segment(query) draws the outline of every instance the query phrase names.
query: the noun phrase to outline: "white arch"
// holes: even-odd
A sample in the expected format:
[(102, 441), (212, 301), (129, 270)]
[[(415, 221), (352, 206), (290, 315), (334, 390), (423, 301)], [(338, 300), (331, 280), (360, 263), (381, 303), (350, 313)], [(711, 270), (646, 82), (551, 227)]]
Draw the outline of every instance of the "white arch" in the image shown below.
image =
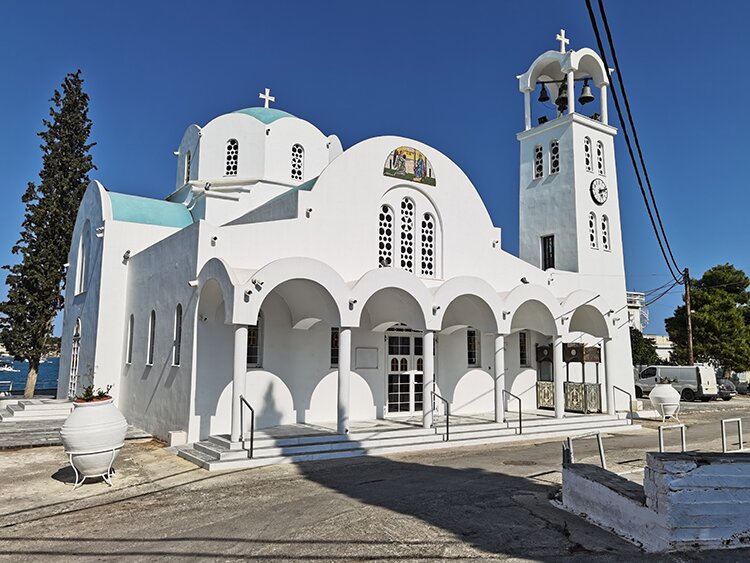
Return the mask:
[(602, 338), (610, 338), (610, 330), (605, 318), (611, 309), (608, 303), (601, 295), (589, 290), (578, 289), (572, 292), (562, 301), (563, 314), (570, 317), (570, 322), (566, 324), (569, 332), (584, 332)]
[(469, 276), (462, 276), (449, 279), (441, 285), (434, 294), (433, 307), (439, 307), (434, 316), (434, 320), (442, 328), (444, 318), (450, 304), (459, 297), (466, 296), (476, 297), (488, 306), (492, 314), (494, 325), (490, 332), (498, 331), (502, 320), (501, 314), (503, 303), (501, 298), (488, 282), (480, 278)]
[(360, 326), (362, 314), (366, 304), (372, 296), (382, 290), (389, 289), (401, 290), (412, 298), (420, 310), (425, 328), (435, 330), (440, 328), (431, 317), (432, 295), (422, 282), (411, 273), (395, 268), (380, 268), (375, 270), (370, 270), (361, 277), (354, 286), (351, 291), (352, 306), (346, 317), (353, 324), (345, 326)]
[(542, 307), (542, 311), (546, 310), (550, 314), (552, 322), (545, 327), (541, 326), (538, 328), (544, 328), (539, 332), (546, 332), (554, 329), (554, 333), (549, 336), (558, 336), (563, 334), (564, 330), (561, 319), (563, 312), (559, 303), (549, 290), (541, 286), (534, 284), (524, 284), (515, 288), (505, 297), (503, 305), (504, 318), (501, 323), (501, 332), (507, 334), (513, 331), (513, 320), (520, 308), (525, 304), (533, 302), (539, 303)]
[(198, 294), (200, 295), (204, 286), (211, 280), (216, 281), (221, 291), (224, 304), (224, 324), (232, 324), (234, 321), (233, 309), (234, 311), (235, 296), (239, 283), (236, 275), (232, 268), (221, 258), (213, 257), (202, 267), (197, 279)]

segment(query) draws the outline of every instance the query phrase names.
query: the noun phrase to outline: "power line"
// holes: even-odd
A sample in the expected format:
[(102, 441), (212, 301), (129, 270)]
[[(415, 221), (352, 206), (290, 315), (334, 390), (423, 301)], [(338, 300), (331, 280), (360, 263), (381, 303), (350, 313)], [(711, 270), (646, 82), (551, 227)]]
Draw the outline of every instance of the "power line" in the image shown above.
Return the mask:
[[(613, 98), (620, 122), (621, 122), (623, 134), (643, 200), (655, 235), (665, 262), (675, 282), (679, 283), (683, 283), (682, 274), (677, 267), (677, 274), (674, 268), (668, 257), (649, 202), (640, 173), (622, 112), (618, 95), (615, 88), (611, 88)], [(587, 8), (599, 50), (602, 56), (605, 67), (610, 78), (608, 59), (603, 44), (594, 12), (591, 4), (591, 0), (586, 0)]]

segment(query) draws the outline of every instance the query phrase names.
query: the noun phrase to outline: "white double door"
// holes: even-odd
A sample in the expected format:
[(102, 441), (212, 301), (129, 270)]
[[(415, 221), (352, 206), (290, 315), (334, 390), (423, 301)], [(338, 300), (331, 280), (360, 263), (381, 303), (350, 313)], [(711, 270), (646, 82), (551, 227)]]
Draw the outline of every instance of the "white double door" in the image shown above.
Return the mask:
[(423, 409), (423, 338), (421, 332), (403, 331), (386, 333), (387, 405), (386, 412), (390, 415), (404, 415), (421, 413)]

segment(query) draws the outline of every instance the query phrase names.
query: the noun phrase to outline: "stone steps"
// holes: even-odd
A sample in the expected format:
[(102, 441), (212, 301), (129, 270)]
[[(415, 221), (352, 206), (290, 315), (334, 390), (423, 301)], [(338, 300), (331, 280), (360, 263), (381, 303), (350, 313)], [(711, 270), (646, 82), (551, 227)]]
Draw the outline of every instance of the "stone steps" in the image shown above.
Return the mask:
[(346, 436), (334, 434), (320, 434), (283, 438), (273, 438), (259, 430), (255, 437), (253, 459), (249, 459), (249, 443), (232, 443), (227, 436), (217, 435), (178, 450), (178, 455), (210, 471), (248, 468), (281, 463), (296, 463), (310, 461), (414, 451), (554, 437), (559, 436), (572, 436), (593, 431), (619, 431), (640, 428), (614, 416), (602, 415), (583, 418), (535, 420), (524, 424), (523, 434), (518, 434), (517, 423), (502, 424), (494, 423), (459, 425), (451, 428), (449, 441), (445, 440), (444, 427), (433, 429), (412, 428), (371, 432), (356, 432)]
[(73, 403), (67, 400), (45, 399), (32, 399), (26, 400), (22, 399), (14, 403), (7, 404), (5, 410), (0, 412), (0, 422), (9, 422), (23, 420), (62, 420), (68, 417), (73, 408)]

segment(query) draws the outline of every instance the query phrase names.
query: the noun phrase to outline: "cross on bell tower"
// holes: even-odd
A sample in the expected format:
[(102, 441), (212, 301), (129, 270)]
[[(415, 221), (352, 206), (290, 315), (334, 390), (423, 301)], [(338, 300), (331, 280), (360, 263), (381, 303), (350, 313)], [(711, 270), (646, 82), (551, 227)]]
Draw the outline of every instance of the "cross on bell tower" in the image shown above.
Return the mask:
[(265, 88), (265, 92), (263, 93), (259, 93), (259, 98), (264, 100), (264, 108), (269, 108), (270, 106), (270, 102), (276, 102), (275, 97), (271, 96), (270, 94), (270, 90), (269, 88)]
[(556, 40), (561, 42), (560, 43), (560, 53), (565, 53), (566, 51), (566, 47), (570, 42), (569, 38), (566, 38), (564, 29), (561, 29), (559, 33), (559, 34), (556, 35)]

